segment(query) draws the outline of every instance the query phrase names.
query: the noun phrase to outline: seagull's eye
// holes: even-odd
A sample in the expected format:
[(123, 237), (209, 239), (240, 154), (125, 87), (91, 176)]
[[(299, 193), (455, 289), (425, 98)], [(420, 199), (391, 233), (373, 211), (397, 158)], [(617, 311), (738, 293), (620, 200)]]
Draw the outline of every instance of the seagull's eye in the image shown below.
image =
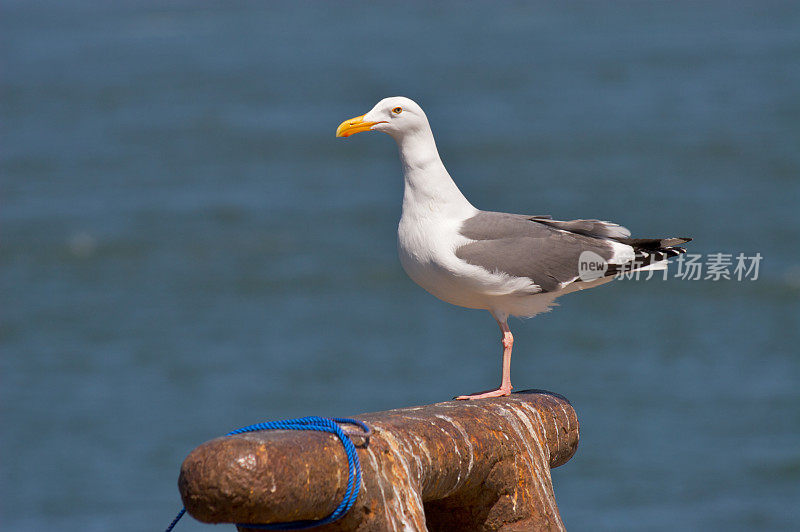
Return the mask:
[(397, 115), (398, 115), (404, 110), (400, 107), (396, 107), (392, 109), (392, 112)]

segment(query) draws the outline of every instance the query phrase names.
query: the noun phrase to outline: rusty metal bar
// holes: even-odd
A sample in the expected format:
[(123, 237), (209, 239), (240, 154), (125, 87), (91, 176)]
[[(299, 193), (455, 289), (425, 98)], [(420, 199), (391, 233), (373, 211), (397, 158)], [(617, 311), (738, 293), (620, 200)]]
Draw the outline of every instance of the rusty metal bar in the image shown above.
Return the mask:
[[(362, 489), (353, 508), (339, 521), (320, 527), (319, 531), (454, 530), (507, 531), (564, 530), (553, 492), (550, 469), (568, 462), (578, 446), (578, 419), (567, 399), (545, 391), (526, 391), (506, 397), (472, 401), (454, 401), (355, 416), (374, 430), (369, 442), (358, 449), (363, 472)], [(347, 479), (347, 458), (335, 435), (315, 432), (266, 431), (214, 439), (194, 449), (183, 463), (179, 481), (180, 494), (189, 514), (201, 521), (212, 523), (270, 523), (323, 518), (332, 512), (344, 495)]]

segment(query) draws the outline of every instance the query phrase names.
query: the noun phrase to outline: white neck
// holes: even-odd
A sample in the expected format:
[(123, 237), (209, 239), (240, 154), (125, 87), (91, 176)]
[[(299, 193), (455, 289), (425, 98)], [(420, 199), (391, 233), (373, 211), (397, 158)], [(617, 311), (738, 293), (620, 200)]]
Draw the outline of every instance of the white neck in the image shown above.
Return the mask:
[(403, 216), (421, 210), (450, 217), (467, 217), (476, 211), (454, 183), (441, 160), (430, 128), (426, 127), (415, 131), (405, 133), (402, 137), (396, 137), (405, 181), (403, 204)]

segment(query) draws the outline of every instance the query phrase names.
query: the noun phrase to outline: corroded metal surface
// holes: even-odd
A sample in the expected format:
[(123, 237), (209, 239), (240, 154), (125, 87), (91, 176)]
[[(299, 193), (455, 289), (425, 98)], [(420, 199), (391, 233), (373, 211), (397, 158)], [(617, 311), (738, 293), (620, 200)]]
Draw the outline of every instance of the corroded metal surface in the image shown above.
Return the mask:
[[(481, 531), (564, 530), (552, 488), (550, 468), (562, 465), (572, 457), (578, 445), (578, 421), (572, 406), (560, 395), (531, 390), (506, 397), (472, 401), (455, 401), (356, 416), (374, 430), (368, 444), (358, 448), (363, 474), (361, 492), (353, 508), (340, 521), (318, 528), (325, 531), (448, 530)], [(267, 431), (214, 439), (198, 447), (185, 459), (178, 484), (185, 506), (193, 517), (209, 523), (264, 523), (321, 518), (332, 512), (344, 495), (347, 478), (347, 459), (340, 443), (334, 435), (314, 432)]]

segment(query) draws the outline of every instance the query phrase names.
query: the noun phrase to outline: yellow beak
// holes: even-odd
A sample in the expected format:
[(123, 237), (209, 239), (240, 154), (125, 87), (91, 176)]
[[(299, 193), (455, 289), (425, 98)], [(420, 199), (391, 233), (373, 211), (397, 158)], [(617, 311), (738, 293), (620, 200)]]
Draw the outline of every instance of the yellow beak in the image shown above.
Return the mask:
[(383, 123), (383, 121), (377, 122), (367, 121), (363, 121), (364, 115), (362, 115), (342, 122), (338, 127), (336, 131), (336, 137), (346, 137), (360, 132), (369, 131), (374, 124)]

